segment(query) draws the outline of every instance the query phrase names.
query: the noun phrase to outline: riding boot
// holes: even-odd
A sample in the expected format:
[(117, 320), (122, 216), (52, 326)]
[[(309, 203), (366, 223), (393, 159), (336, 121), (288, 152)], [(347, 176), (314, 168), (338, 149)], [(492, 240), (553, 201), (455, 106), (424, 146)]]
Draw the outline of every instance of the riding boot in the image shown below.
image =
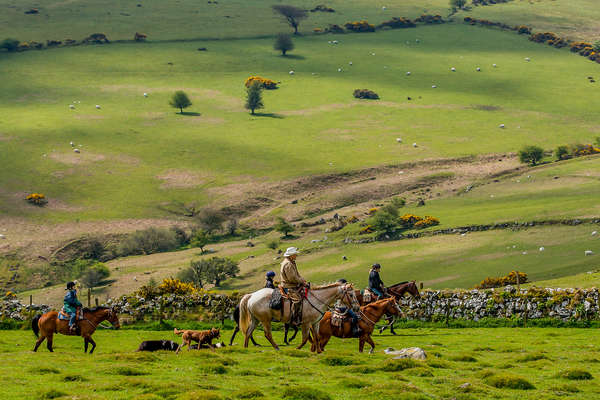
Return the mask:
[(292, 321), (291, 319), (292, 324), (296, 326), (300, 326), (302, 322), (302, 313), (301, 311), (302, 303), (300, 302), (293, 304), (293, 309)]

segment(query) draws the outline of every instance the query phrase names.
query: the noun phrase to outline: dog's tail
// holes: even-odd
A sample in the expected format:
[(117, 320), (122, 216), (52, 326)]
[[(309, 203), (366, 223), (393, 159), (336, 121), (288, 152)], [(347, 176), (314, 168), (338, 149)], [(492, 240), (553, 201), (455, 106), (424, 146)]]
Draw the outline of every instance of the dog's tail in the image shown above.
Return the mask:
[(183, 330), (179, 330), (176, 328), (174, 328), (174, 331), (173, 331), (175, 335), (180, 335), (185, 331)]
[(248, 308), (248, 302), (251, 296), (251, 295), (247, 294), (241, 299), (239, 307), (240, 309), (239, 323), (240, 331), (246, 336), (251, 323), (252, 317)]

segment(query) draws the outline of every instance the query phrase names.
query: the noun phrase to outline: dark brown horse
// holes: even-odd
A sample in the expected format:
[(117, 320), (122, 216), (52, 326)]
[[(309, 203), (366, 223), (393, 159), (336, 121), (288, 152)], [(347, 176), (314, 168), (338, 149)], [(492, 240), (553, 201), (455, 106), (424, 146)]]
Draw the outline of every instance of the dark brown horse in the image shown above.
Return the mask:
[[(370, 353), (374, 351), (375, 345), (371, 337), (376, 324), (384, 314), (395, 316), (399, 315), (401, 311), (394, 297), (384, 298), (360, 307), (359, 313), (360, 319), (358, 323), (361, 330), (361, 334), (359, 338), (359, 352), (363, 352), (365, 341), (371, 345)], [(331, 312), (326, 312), (320, 322), (318, 335), (321, 352), (332, 336), (343, 338), (353, 338), (351, 321), (345, 320), (341, 326), (332, 326), (331, 321), (332, 316)], [(314, 340), (313, 342), (312, 351), (316, 350)]]
[(82, 336), (84, 340), (84, 352), (87, 352), (88, 344), (92, 344), (90, 355), (95, 350), (96, 344), (91, 337), (100, 323), (104, 321), (109, 321), (115, 329), (119, 329), (120, 325), (117, 314), (113, 309), (105, 307), (97, 307), (92, 309), (83, 308), (83, 319), (78, 321), (77, 320), (78, 328), (76, 332), (72, 332), (68, 325), (69, 320), (64, 320), (58, 319), (58, 312), (51, 311), (44, 314), (35, 316), (32, 321), (32, 330), (38, 339), (33, 350), (35, 352), (43, 341), (47, 338), (47, 347), (50, 352), (54, 352), (52, 346), (54, 333), (60, 333), (64, 335), (75, 336)]
[[(401, 282), (388, 287), (387, 288), (387, 293), (392, 296), (398, 301), (407, 293), (413, 297), (418, 299), (420, 298), (420, 294), (415, 281), (404, 281), (406, 282)], [(388, 315), (386, 318), (388, 324), (379, 329), (381, 334), (387, 327), (390, 327), (390, 330), (393, 335), (397, 335), (393, 328), (394, 318)], [(364, 301), (362, 293), (358, 290), (356, 292), (356, 296), (361, 306), (366, 305), (378, 300), (377, 297), (372, 297), (370, 302)]]

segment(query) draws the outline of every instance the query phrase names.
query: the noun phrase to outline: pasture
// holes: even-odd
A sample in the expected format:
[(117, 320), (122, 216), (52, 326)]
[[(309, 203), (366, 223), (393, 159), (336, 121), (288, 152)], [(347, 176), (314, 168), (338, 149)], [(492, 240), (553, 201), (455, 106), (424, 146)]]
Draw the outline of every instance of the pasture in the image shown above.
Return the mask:
[[(4, 173), (1, 177), (0, 210), (8, 215), (52, 222), (163, 217), (162, 205), (178, 202), (217, 203), (240, 191), (258, 190), (270, 182), (314, 174), (340, 172), (407, 161), (515, 151), (525, 144), (540, 144), (549, 150), (560, 144), (591, 141), (598, 133), (594, 112), (600, 104), (599, 87), (586, 79), (598, 72), (597, 65), (567, 51), (534, 44), (516, 34), (462, 25), (444, 25), (366, 34), (312, 36), (295, 39), (297, 50), (285, 58), (272, 51), (272, 39), (265, 39), (88, 46), (2, 55), (1, 73), (12, 78), (5, 83), (0, 105), (4, 111), (0, 126)], [(252, 118), (242, 107), (244, 79), (255, 73), (281, 82), (280, 89), (266, 92), (264, 113)], [(166, 102), (175, 89), (187, 89), (194, 103), (187, 115), (178, 115)], [(22, 200), (24, 193), (44, 192), (51, 201), (44, 209), (27, 206)], [(351, 94), (358, 87), (371, 88), (381, 96), (381, 101), (356, 101)], [(81, 148), (81, 154), (74, 154), (69, 142)], [(207, 46), (208, 52), (197, 52), (199, 46)], [(339, 46), (327, 43), (333, 39), (340, 40)]]
[[(333, 339), (323, 354), (315, 355), (304, 349), (299, 351), (286, 346), (279, 353), (268, 347), (242, 349), (239, 336), (234, 346), (214, 351), (183, 351), (178, 355), (169, 352), (147, 353), (133, 353), (142, 340), (157, 339), (179, 340), (171, 331), (99, 331), (95, 337), (98, 344), (97, 351), (94, 355), (83, 354), (81, 339), (61, 336), (55, 338), (55, 352), (51, 354), (43, 347), (36, 354), (31, 351), (34, 340), (30, 331), (0, 331), (0, 362), (3, 367), (3, 383), (0, 392), (3, 399), (41, 398), (108, 399), (230, 399), (257, 398), (308, 399), (361, 399), (368, 398), (421, 399), (458, 399), (465, 400), (487, 398), (516, 399), (589, 399), (599, 396), (600, 356), (594, 331), (589, 329), (554, 328), (438, 329), (402, 329), (397, 336), (375, 335), (376, 353), (358, 354), (356, 341)], [(400, 362), (388, 361), (389, 357), (382, 352), (387, 347), (401, 348), (413, 346), (422, 347), (428, 354), (428, 361)], [(576, 380), (564, 378), (569, 371), (571, 378), (582, 377), (581, 371), (591, 374), (592, 380)], [(257, 332), (258, 342), (264, 345), (266, 341), (261, 332)], [(223, 340), (228, 341), (231, 331), (223, 331)], [(275, 340), (282, 342), (281, 332), (275, 332)], [(533, 388), (524, 390), (528, 382)]]

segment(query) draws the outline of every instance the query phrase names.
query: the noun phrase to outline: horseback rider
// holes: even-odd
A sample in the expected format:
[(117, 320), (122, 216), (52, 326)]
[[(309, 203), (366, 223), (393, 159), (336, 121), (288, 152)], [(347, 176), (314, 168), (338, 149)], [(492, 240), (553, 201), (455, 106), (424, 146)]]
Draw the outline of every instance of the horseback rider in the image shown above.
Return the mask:
[(298, 249), (295, 247), (288, 248), (284, 254), (284, 259), (281, 264), (281, 284), (292, 302), (290, 319), (290, 323), (293, 325), (300, 325), (302, 321), (302, 304), (304, 296), (304, 291), (307, 286), (307, 282), (299, 273), (295, 261), (298, 254)]
[[(359, 337), (361, 333), (360, 327), (358, 325), (359, 316), (353, 311), (351, 307), (346, 306), (339, 298), (334, 306), (337, 313), (343, 316), (347, 315), (350, 316), (351, 320), (352, 333), (354, 337)], [(339, 279), (338, 282), (343, 284), (347, 283), (347, 279)]]
[(266, 274), (266, 279), (265, 288), (275, 289), (276, 288), (274, 283), (273, 280), (275, 276), (276, 275), (274, 271), (268, 271)]
[(70, 316), (69, 325), (70, 332), (74, 332), (76, 329), (76, 325), (77, 309), (81, 307), (82, 303), (77, 299), (77, 292), (75, 286), (76, 286), (75, 282), (67, 282), (67, 293), (64, 297), (64, 304), (63, 308), (64, 312)]
[(385, 289), (384, 284), (379, 275), (379, 272), (381, 268), (380, 264), (376, 263), (373, 264), (369, 274), (369, 290), (377, 295), (379, 299), (386, 297), (385, 294)]

